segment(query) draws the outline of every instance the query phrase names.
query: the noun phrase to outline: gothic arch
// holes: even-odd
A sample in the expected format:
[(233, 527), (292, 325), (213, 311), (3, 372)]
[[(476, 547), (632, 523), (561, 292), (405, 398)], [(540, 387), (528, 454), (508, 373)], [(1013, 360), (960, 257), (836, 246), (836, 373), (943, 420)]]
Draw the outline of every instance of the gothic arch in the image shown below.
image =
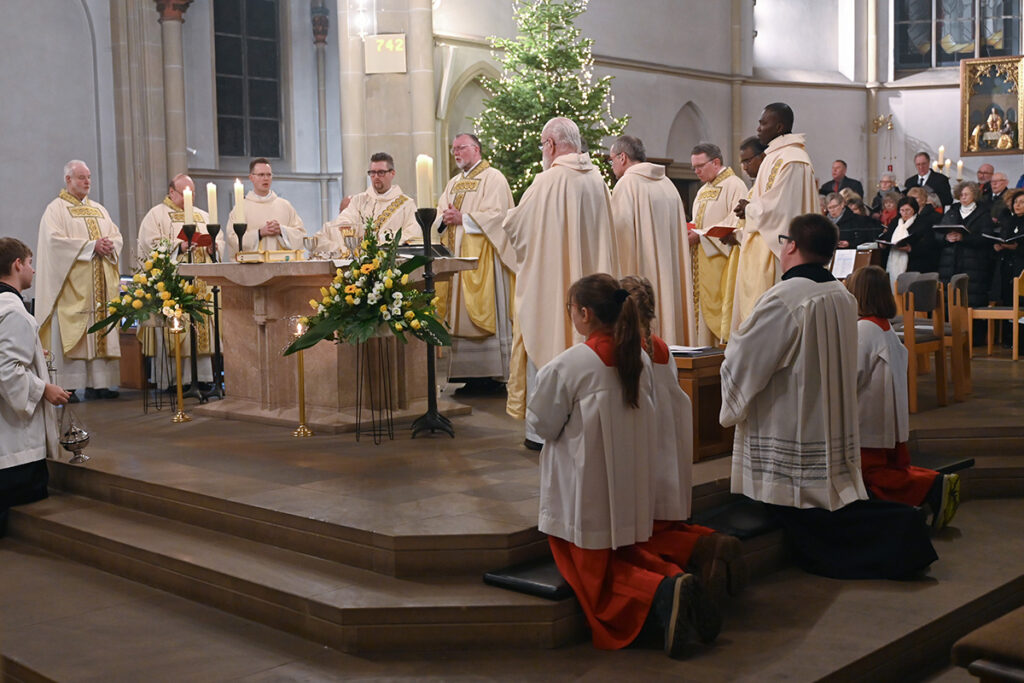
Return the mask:
[[(447, 150), (452, 137), (456, 132), (473, 130), (468, 120), (479, 113), (487, 93), (482, 84), (484, 78), (498, 78), (500, 74), (493, 64), (483, 61), (474, 64), (457, 77), (448, 90), (448, 97), (443, 100), (443, 107), (439, 113), (441, 124), (441, 150)], [(445, 160), (445, 174), (449, 176), (454, 168), (450, 154), (446, 153), (441, 155)]]
[(674, 160), (674, 165), (684, 164), (688, 165), (692, 148), (697, 144), (708, 139), (708, 124), (701, 109), (692, 101), (688, 101), (680, 108), (675, 117), (669, 131), (666, 156)]

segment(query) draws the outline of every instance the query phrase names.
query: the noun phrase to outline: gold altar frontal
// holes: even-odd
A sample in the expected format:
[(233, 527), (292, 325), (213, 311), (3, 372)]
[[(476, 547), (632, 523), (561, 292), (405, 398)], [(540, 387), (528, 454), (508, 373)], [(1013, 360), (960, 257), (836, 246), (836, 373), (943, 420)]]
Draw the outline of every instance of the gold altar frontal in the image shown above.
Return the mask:
[[(289, 316), (310, 314), (309, 299), (320, 299), (320, 287), (328, 285), (339, 267), (348, 261), (291, 261), (270, 263), (183, 264), (178, 269), (183, 275), (195, 276), (220, 289), (220, 322), (225, 372), (225, 398), (191, 408), (198, 415), (289, 426), (298, 424), (297, 385), (297, 357), (281, 355), (293, 338), (288, 321)], [(304, 351), (306, 376), (306, 424), (318, 433), (334, 433), (356, 430), (356, 346), (324, 342)], [(386, 346), (391, 382), (391, 401), (396, 425), (408, 423), (426, 412), (426, 344), (408, 335), (405, 345), (392, 336), (371, 340), (371, 354), (381, 352), (380, 346)], [(475, 269), (477, 259), (439, 258), (434, 261), (436, 280), (445, 280), (457, 271)], [(471, 407), (440, 397), (437, 404), (441, 413), (450, 416), (471, 413)], [(368, 397), (377, 392), (364, 391), (364, 409), (369, 408)], [(422, 270), (412, 273), (412, 278), (422, 278)], [(370, 420), (364, 413), (363, 422)]]

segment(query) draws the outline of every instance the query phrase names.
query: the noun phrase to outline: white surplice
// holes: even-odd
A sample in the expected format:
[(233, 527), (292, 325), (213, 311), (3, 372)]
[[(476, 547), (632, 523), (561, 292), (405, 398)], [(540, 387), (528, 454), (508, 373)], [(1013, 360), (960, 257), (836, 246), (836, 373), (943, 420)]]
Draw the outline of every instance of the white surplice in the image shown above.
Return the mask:
[(877, 324), (869, 320), (859, 320), (858, 325), (858, 388), (860, 439), (861, 446), (865, 448), (894, 448), (898, 442), (906, 442), (909, 438), (908, 381), (907, 375), (908, 351), (892, 329), (884, 330)]

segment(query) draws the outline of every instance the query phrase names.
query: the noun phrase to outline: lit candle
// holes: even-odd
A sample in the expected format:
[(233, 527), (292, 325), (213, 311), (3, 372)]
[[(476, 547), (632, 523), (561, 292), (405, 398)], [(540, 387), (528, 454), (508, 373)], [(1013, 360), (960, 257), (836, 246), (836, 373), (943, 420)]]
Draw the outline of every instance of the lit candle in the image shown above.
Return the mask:
[(943, 167), (946, 174), (947, 175), (948, 175), (951, 167), (951, 160), (947, 158), (945, 162)]
[(957, 166), (957, 180), (962, 182), (963, 178), (963, 161), (958, 159)]
[(938, 161), (933, 161), (932, 164), (931, 169), (936, 172), (940, 171), (939, 170), (939, 166)]
[(943, 166), (944, 164), (944, 154), (945, 150), (944, 145), (940, 145), (938, 149), (938, 165)]
[(218, 224), (218, 213), (217, 200), (216, 185), (210, 181), (207, 186), (209, 223)]
[(243, 186), (240, 180), (236, 178), (233, 188), (234, 188), (235, 209), (234, 214), (234, 221), (237, 223), (245, 223), (245, 214), (243, 201), (244, 199), (244, 193)]
[(194, 224), (193, 207), (193, 197), (192, 190), (187, 187), (183, 190), (184, 212), (184, 224)]
[(417, 208), (432, 208), (434, 205), (432, 194), (433, 180), (433, 160), (429, 155), (417, 155), (416, 165)]

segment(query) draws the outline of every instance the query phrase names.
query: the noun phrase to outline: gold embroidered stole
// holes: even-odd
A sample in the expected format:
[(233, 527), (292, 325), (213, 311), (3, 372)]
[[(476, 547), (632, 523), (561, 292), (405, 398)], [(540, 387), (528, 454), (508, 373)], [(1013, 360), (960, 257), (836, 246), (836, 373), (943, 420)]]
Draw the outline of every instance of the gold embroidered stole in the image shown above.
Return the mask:
[(379, 232), (383, 226), (391, 217), (409, 198), (405, 195), (401, 195), (394, 200), (374, 219), (373, 226), (374, 232)]
[[(65, 190), (61, 190), (59, 197), (70, 204), (67, 208), (71, 217), (84, 219), (90, 240), (94, 241), (100, 239), (102, 235), (98, 219), (103, 218), (104, 214), (101, 210), (95, 207), (89, 206), (87, 197), (83, 202)], [(107, 317), (107, 285), (103, 258), (92, 258), (90, 261), (95, 320), (100, 320)], [(97, 355), (101, 357), (108, 357), (108, 342), (106, 334), (95, 337)], [(65, 351), (71, 350), (65, 347)]]

